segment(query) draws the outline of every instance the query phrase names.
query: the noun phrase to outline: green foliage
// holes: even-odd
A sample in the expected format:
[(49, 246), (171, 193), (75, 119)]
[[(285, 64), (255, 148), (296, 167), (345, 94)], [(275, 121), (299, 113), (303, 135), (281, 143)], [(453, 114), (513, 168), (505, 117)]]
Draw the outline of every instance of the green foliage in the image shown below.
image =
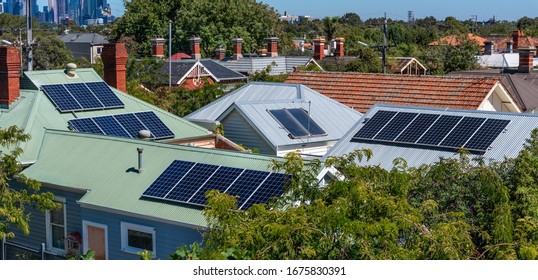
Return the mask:
[(153, 258), (153, 253), (151, 251), (147, 251), (145, 248), (144, 250), (137, 253), (139, 256), (141, 261), (142, 260), (152, 260)]
[(69, 256), (68, 255), (67, 260), (94, 260), (95, 258), (95, 251), (91, 249), (87, 249), (89, 250), (84, 254), (82, 254), (78, 257), (74, 256)]
[(271, 63), (273, 64), (267, 66), (265, 69), (256, 71), (251, 75), (249, 77), (249, 81), (271, 82), (283, 82), (287, 79), (288, 75), (287, 74), (273, 75), (269, 74), (271, 73), (272, 66), (273, 67), (277, 66), (275, 62)]
[(374, 50), (367, 48), (363, 48), (358, 51), (357, 59), (353, 60), (349, 62), (345, 65), (345, 72), (355, 72), (376, 73), (380, 73), (382, 69), (381, 64), (381, 60)]
[(454, 71), (471, 70), (476, 69), (478, 65), (475, 55), (477, 55), (479, 51), (479, 46), (475, 41), (469, 40), (466, 36), (462, 36), (458, 39), (462, 42), (460, 46), (446, 45), (440, 45), (428, 49), (419, 56), (421, 61), (426, 61), (426, 66), (430, 74), (441, 75)]

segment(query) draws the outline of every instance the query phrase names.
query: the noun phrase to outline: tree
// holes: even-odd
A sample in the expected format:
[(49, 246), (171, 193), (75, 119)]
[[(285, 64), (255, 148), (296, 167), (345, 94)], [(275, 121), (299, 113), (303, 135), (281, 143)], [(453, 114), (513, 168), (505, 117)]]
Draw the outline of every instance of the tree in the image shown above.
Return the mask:
[(337, 17), (326, 17), (324, 18), (323, 19), (323, 28), (324, 34), (326, 35), (326, 39), (329, 43), (332, 39), (334, 39), (338, 29), (339, 23), (339, 18)]
[(474, 41), (470, 40), (465, 36), (460, 36), (458, 40), (461, 42), (459, 46), (455, 46), (447, 44), (437, 46), (427, 49), (420, 57), (422, 61), (426, 61), (429, 73), (433, 74), (442, 75), (453, 71), (472, 70), (477, 68), (478, 66), (476, 55), (479, 51), (480, 46)]
[(33, 48), (33, 64), (34, 70), (43, 70), (60, 69), (65, 68), (66, 63), (75, 61), (71, 53), (67, 49), (64, 42), (55, 36), (45, 35), (37, 35), (35, 38), (36, 45)]
[(343, 24), (355, 25), (356, 26), (360, 25), (362, 22), (360, 16), (355, 13), (354, 13), (350, 12), (352, 13), (347, 13), (343, 15), (343, 16), (339, 18), (339, 22)]
[(358, 54), (357, 55), (357, 59), (353, 60), (349, 62), (345, 65), (345, 72), (353, 72), (376, 73), (381, 73), (381, 60), (377, 54), (373, 49), (369, 48), (361, 48), (357, 50)]
[[(54, 197), (53, 194), (48, 192), (44, 193), (40, 192), (40, 183), (34, 180), (28, 178), (21, 174), (22, 166), (17, 162), (17, 158), (22, 152), (21, 148), (17, 147), (8, 153), (3, 153), (0, 157), (0, 237), (14, 238), (15, 234), (12, 227), (18, 228), (23, 234), (30, 234), (29, 222), (30, 220), (30, 214), (26, 213), (25, 209), (30, 206), (37, 207), (42, 210), (49, 210), (57, 208), (61, 206), (53, 201)], [(23, 133), (23, 130), (14, 126), (4, 129), (0, 129), (0, 144), (5, 148), (11, 148), (21, 141), (28, 141), (29, 135)], [(13, 188), (12, 185), (16, 180), (22, 183), (27, 187), (19, 189)]]

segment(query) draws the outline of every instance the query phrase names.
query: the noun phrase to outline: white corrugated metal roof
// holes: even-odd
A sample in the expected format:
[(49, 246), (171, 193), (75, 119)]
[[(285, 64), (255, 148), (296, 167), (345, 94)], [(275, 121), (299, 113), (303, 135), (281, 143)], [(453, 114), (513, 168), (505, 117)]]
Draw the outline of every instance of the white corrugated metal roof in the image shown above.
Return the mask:
[(229, 59), (225, 60), (219, 61), (219, 63), (228, 68), (238, 72), (245, 73), (253, 73), (257, 71), (261, 71), (265, 69), (269, 66), (271, 66), (271, 75), (286, 74), (290, 73), (294, 71), (294, 67), (301, 66), (306, 66), (312, 59), (312, 57), (295, 57), (280, 56), (276, 57), (245, 57), (238, 60)]
[[(503, 68), (517, 68), (519, 65), (519, 53), (494, 53), (496, 54), (476, 56), (480, 65), (484, 67)], [(536, 58), (534, 61), (534, 66), (538, 66), (538, 61)]]
[(506, 157), (512, 158), (516, 157), (530, 136), (532, 130), (538, 127), (538, 115), (533, 114), (505, 113), (485, 111), (475, 111), (444, 109), (440, 109), (421, 107), (394, 106), (388, 105), (374, 105), (354, 126), (338, 143), (333, 146), (323, 158), (323, 160), (330, 156), (341, 156), (349, 153), (355, 150), (366, 148), (372, 150), (373, 156), (367, 163), (363, 162), (362, 164), (376, 165), (386, 169), (391, 169), (393, 166), (393, 160), (397, 158), (404, 158), (410, 167), (415, 167), (436, 162), (443, 158), (454, 158), (459, 156), (458, 152), (447, 149), (423, 147), (409, 145), (405, 145), (393, 143), (379, 143), (359, 141), (350, 141), (353, 137), (364, 124), (364, 120), (373, 116), (377, 111), (381, 110), (403, 112), (448, 114), (459, 116), (467, 116), (510, 120), (510, 122), (506, 127), (493, 142), (488, 150), (481, 156), (487, 161), (499, 161)]

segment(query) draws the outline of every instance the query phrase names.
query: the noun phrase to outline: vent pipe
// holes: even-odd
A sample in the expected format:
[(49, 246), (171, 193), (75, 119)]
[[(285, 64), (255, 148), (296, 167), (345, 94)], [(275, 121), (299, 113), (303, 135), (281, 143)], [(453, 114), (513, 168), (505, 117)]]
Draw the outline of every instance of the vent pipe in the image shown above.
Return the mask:
[(143, 148), (141, 147), (137, 147), (138, 157), (138, 173), (142, 173), (142, 158)]

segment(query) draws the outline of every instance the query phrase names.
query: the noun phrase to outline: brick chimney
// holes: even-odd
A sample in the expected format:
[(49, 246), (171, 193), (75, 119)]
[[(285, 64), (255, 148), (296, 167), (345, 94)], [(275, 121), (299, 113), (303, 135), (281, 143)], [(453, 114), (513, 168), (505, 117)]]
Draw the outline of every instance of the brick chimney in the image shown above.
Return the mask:
[(152, 57), (157, 58), (163, 58), (164, 56), (164, 47), (165, 39), (163, 38), (154, 38), (150, 40), (152, 45)]
[(337, 57), (343, 57), (344, 55), (344, 45), (345, 39), (343, 38), (337, 38), (335, 39), (336, 45), (335, 51), (334, 55)]
[(19, 52), (16, 47), (8, 46), (0, 47), (0, 101), (1, 107), (6, 107), (10, 106), (13, 102), (19, 98), (20, 94), (20, 83), (19, 72), (21, 64)]
[(278, 48), (279, 38), (277, 37), (268, 37), (267, 39), (266, 37), (267, 47), (267, 56), (272, 57), (277, 57), (278, 55)]
[(101, 56), (103, 62), (104, 68), (104, 79), (107, 84), (120, 90), (126, 92), (126, 65), (128, 56), (126, 51), (125, 44), (121, 43), (109, 43), (103, 45), (103, 48)]
[(525, 36), (523, 31), (521, 30), (517, 30), (519, 31), (513, 31), (512, 34), (513, 47), (514, 49), (518, 49), (520, 45), (521, 42), (520, 39)]
[(323, 37), (318, 37), (313, 40), (314, 55), (314, 59), (316, 60), (320, 60), (324, 58), (325, 54), (324, 52), (325, 48), (324, 49), (325, 38)]
[(492, 55), (494, 52), (494, 42), (492, 41), (485, 41), (484, 44), (485, 46), (484, 51), (484, 55)]
[(200, 45), (200, 44), (202, 40), (201, 38), (197, 36), (193, 36), (193, 37), (189, 39), (189, 41), (191, 44), (191, 57), (194, 59), (199, 59), (201, 58)]
[(243, 57), (242, 54), (242, 44), (244, 41), (243, 39), (236, 36), (232, 39), (233, 49), (233, 59), (237, 60)]
[(221, 46), (219, 46), (214, 52), (213, 59), (222, 60), (225, 58), (226, 53), (226, 49), (225, 49)]
[(521, 47), (518, 49), (519, 53), (519, 61), (518, 72), (521, 73), (531, 73), (533, 70), (534, 64), (533, 66), (534, 60), (534, 54), (536, 50), (534, 47)]

